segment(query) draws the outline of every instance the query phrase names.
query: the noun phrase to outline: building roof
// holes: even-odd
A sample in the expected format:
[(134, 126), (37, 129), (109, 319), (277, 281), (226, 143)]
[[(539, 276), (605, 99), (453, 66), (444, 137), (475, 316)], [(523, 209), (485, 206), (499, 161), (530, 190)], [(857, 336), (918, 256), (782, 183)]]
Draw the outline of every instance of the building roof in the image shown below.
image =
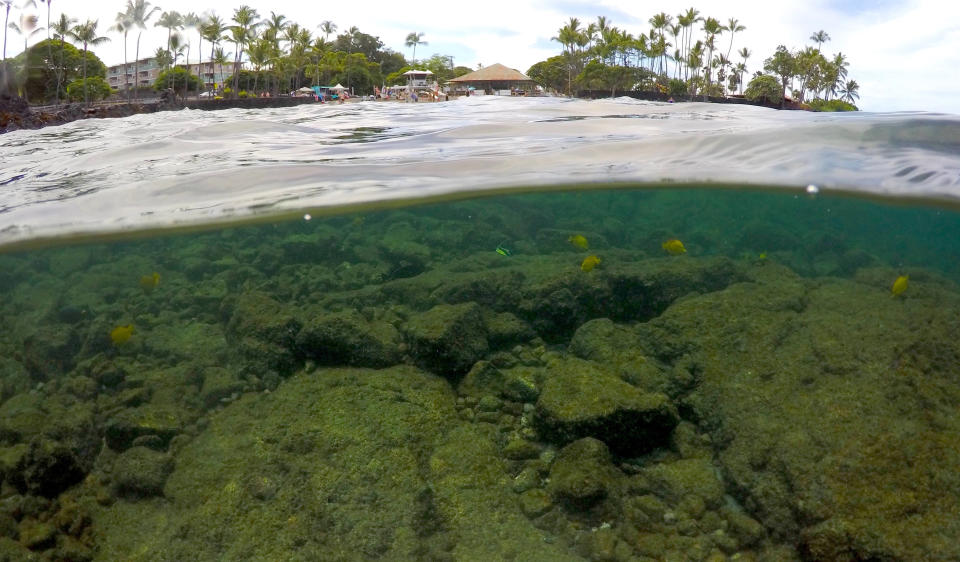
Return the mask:
[(534, 81), (524, 74), (514, 69), (509, 68), (501, 64), (497, 63), (480, 69), (476, 71), (450, 80), (450, 82), (458, 82), (462, 83), (471, 82), (483, 82), (490, 81), (503, 82)]

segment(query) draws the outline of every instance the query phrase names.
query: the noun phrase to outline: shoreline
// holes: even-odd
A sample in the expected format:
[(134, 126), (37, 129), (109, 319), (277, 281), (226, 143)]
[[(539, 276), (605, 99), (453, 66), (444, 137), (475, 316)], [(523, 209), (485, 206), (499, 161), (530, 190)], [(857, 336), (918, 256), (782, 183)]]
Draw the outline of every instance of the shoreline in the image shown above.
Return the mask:
[(236, 108), (253, 109), (262, 109), (280, 107), (290, 107), (310, 103), (317, 103), (311, 98), (275, 97), (273, 98), (251, 98), (216, 100), (207, 99), (201, 100), (193, 99), (170, 101), (161, 99), (141, 102), (120, 102), (87, 106), (81, 103), (66, 104), (56, 109), (33, 109), (20, 98), (10, 98), (0, 99), (0, 134), (25, 129), (37, 129), (65, 124), (79, 120), (105, 118), (121, 118), (137, 114), (154, 113), (161, 111), (174, 111), (188, 108), (211, 111)]
[[(86, 106), (81, 103), (70, 103), (51, 110), (49, 105), (38, 109), (32, 108), (20, 98), (0, 98), (0, 134), (25, 129), (29, 130), (61, 125), (84, 119), (119, 118), (140, 114), (179, 110), (188, 108), (209, 111), (239, 108), (248, 109), (261, 109), (298, 106), (317, 102), (308, 97), (270, 97), (215, 100), (209, 99), (199, 100), (195, 98), (184, 100), (168, 101), (163, 99), (141, 102), (119, 102)], [(787, 110), (810, 110), (806, 106), (793, 102), (784, 107), (752, 101), (741, 98), (727, 98), (709, 97), (705, 103), (749, 105)], [(671, 96), (652, 92), (621, 92), (617, 95), (641, 100), (667, 102)], [(609, 91), (584, 91), (578, 98), (591, 100), (609, 98)], [(675, 98), (676, 103), (705, 102), (701, 97), (679, 96)]]

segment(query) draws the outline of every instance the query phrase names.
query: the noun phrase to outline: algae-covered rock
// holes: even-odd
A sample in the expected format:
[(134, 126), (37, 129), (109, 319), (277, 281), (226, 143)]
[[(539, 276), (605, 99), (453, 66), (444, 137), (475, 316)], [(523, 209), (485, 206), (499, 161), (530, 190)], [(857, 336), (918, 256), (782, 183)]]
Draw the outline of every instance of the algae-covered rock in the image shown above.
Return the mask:
[(281, 373), (286, 373), (293, 369), (297, 362), (294, 352), (295, 339), (301, 327), (301, 323), (288, 308), (267, 295), (262, 293), (244, 293), (234, 301), (224, 303), (222, 313), (229, 318), (225, 331), (228, 340), (240, 353), (243, 358), (256, 368), (276, 370)]
[(134, 408), (128, 408), (120, 411), (106, 422), (104, 430), (104, 435), (107, 445), (115, 451), (122, 451), (130, 447), (136, 438), (147, 435), (154, 435), (159, 437), (165, 445), (176, 435), (182, 431), (183, 425), (188, 417), (185, 412), (172, 406), (154, 405), (150, 403)]
[(79, 334), (72, 326), (64, 324), (58, 325), (43, 324), (37, 327), (35, 331), (27, 336), (23, 343), (23, 364), (35, 379), (45, 380), (70, 371), (74, 365), (81, 346), (81, 340)]
[(488, 344), (479, 306), (475, 302), (456, 305), (439, 305), (410, 319), (405, 328), (411, 352), (420, 366), (449, 378), (457, 378), (468, 371), (473, 364), (487, 352)]
[(621, 326), (606, 318), (589, 320), (578, 328), (571, 339), (569, 347), (570, 352), (578, 357), (598, 363), (630, 383), (651, 392), (657, 392), (674, 395), (670, 376), (644, 353), (642, 340), (635, 331), (625, 326)]
[(466, 395), (478, 397), (492, 393), (506, 399), (518, 402), (532, 402), (536, 400), (540, 391), (538, 387), (537, 379), (541, 374), (543, 370), (534, 367), (520, 366), (503, 369), (495, 367), (491, 362), (480, 360), (473, 367), (464, 377), (458, 386), (458, 392), (462, 395)]
[[(673, 361), (695, 363), (699, 373), (696, 389), (685, 399), (717, 445), (720, 466), (748, 515), (762, 523), (774, 539), (797, 540), (810, 560), (842, 560), (865, 558), (900, 560), (925, 559), (931, 551), (947, 559), (960, 558), (960, 543), (943, 543), (942, 536), (960, 536), (960, 496), (943, 490), (960, 490), (960, 475), (952, 468), (960, 464), (960, 421), (955, 412), (960, 399), (951, 358), (960, 356), (960, 344), (954, 336), (960, 300), (941, 292), (899, 300), (891, 299), (889, 289), (840, 280), (803, 282), (782, 269), (780, 275), (758, 277), (758, 282), (733, 285), (726, 290), (683, 300), (637, 331), (649, 342), (665, 342), (662, 348), (679, 352)], [(759, 531), (740, 521), (733, 531), (741, 541), (755, 541)]]
[(399, 363), (402, 356), (401, 351), (402, 338), (400, 332), (390, 323), (380, 320), (369, 321), (353, 309), (343, 312), (328, 314), (318, 314), (309, 318), (305, 323), (296, 338), (296, 345), (300, 354), (322, 365), (347, 365), (369, 367), (385, 367)]
[(693, 496), (702, 500), (709, 508), (716, 509), (722, 504), (725, 489), (716, 469), (708, 459), (694, 458), (696, 459), (683, 459), (667, 463), (658, 463), (643, 469), (642, 473), (657, 494), (670, 502), (675, 504), (689, 496)]
[(204, 370), (203, 375), (204, 377), (200, 395), (201, 400), (206, 408), (211, 408), (217, 406), (221, 401), (241, 392), (244, 387), (244, 382), (238, 379), (234, 373), (226, 369), (217, 367), (209, 367)]
[(86, 470), (77, 454), (65, 445), (56, 441), (40, 438), (31, 442), (29, 448), (19, 459), (17, 463), (7, 474), (7, 478), (20, 493), (27, 493), (52, 499), (71, 486), (81, 481), (86, 474)]
[(31, 550), (43, 550), (51, 547), (55, 544), (57, 532), (56, 527), (48, 522), (40, 522), (33, 519), (24, 519), (19, 526), (19, 542), (25, 547)]
[(117, 456), (113, 463), (111, 474), (114, 494), (129, 499), (138, 499), (156, 496), (162, 496), (165, 483), (174, 468), (174, 461), (168, 454), (156, 451), (146, 447), (132, 447)]
[(622, 456), (637, 456), (666, 443), (679, 419), (675, 408), (665, 395), (645, 392), (627, 383), (591, 362), (569, 357), (551, 361), (545, 369), (543, 389), (536, 403), (536, 426), (547, 439), (562, 444), (585, 437), (593, 437), (606, 443), (615, 454)]
[[(325, 559), (348, 560), (505, 559), (523, 554), (527, 560), (558, 561), (575, 560), (561, 545), (547, 544), (519, 508), (496, 443), (496, 427), (459, 423), (454, 408), (455, 398), (447, 380), (407, 365), (380, 371), (361, 369), (322, 369), (292, 376), (270, 394), (246, 395), (211, 416), (210, 426), (176, 453), (176, 467), (165, 484), (163, 502), (116, 502), (95, 513), (101, 550), (115, 558), (134, 561), (156, 559), (157, 552), (170, 559), (250, 560)], [(496, 534), (490, 532), (490, 523), (496, 521)]]
[(561, 450), (550, 470), (550, 480), (546, 489), (554, 499), (574, 511), (588, 510), (597, 504), (618, 494), (624, 482), (624, 477), (612, 463), (612, 457), (608, 448), (602, 441), (587, 437), (569, 444)]

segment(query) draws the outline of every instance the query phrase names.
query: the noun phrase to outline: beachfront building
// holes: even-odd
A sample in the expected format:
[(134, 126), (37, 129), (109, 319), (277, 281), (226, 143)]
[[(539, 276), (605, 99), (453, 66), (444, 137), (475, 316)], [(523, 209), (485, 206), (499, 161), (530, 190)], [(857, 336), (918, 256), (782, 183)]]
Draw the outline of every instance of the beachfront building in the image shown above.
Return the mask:
[[(122, 64), (111, 66), (107, 68), (107, 81), (112, 88), (124, 91), (128, 88), (140, 87), (144, 88), (152, 86), (163, 69), (158, 63), (156, 59), (151, 57), (140, 60), (138, 66), (136, 61), (131, 61), (126, 64), (126, 75), (124, 75), (124, 65)], [(134, 76), (138, 71), (138, 77)]]
[(411, 89), (415, 91), (421, 89), (427, 89), (432, 90), (436, 88), (437, 84), (436, 80), (434, 78), (434, 73), (428, 70), (414, 70), (406, 71), (403, 75), (407, 80), (408, 89)]
[(232, 79), (233, 64), (223, 65), (216, 65), (210, 62), (196, 63), (190, 63), (189, 68), (184, 64), (178, 64), (177, 67), (188, 69), (190, 73), (201, 78), (204, 86), (203, 90), (211, 90), (215, 88), (221, 88), (224, 84)]
[(457, 94), (467, 94), (471, 91), (502, 95), (528, 95), (536, 92), (536, 82), (532, 79), (517, 70), (509, 68), (498, 63), (480, 69), (474, 72), (449, 80), (449, 83)]

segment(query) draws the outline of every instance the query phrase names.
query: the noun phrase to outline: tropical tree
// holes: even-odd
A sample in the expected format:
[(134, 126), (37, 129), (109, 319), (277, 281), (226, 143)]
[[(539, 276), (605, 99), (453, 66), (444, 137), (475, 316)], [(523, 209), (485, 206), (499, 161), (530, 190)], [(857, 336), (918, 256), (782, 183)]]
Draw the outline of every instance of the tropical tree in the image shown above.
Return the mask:
[(156, 27), (162, 27), (168, 30), (167, 44), (166, 48), (169, 52), (171, 49), (171, 38), (174, 31), (183, 29), (183, 16), (176, 11), (171, 11), (167, 12), (163, 12), (157, 21), (154, 25)]
[(842, 87), (840, 91), (841, 99), (852, 104), (859, 98), (859, 84), (854, 80), (848, 80)]
[(773, 74), (780, 78), (782, 88), (780, 97), (781, 101), (785, 97), (788, 83), (796, 73), (797, 65), (796, 59), (785, 46), (779, 44), (773, 56), (764, 61), (764, 70)]
[(329, 20), (326, 20), (321, 23), (319, 27), (321, 31), (325, 34), (325, 40), (329, 42), (329, 36), (335, 32), (337, 28), (336, 24)]
[(849, 65), (847, 58), (843, 53), (837, 53), (831, 62), (833, 72), (827, 88), (828, 93), (836, 93), (844, 84), (844, 80), (848, 77), (848, 72), (847, 68)]
[(229, 63), (232, 53), (225, 53), (222, 48), (216, 48), (214, 51), (211, 59), (211, 63), (214, 64), (219, 65), (220, 69), (220, 75), (222, 80), (223, 74), (223, 66)]
[[(42, 31), (43, 27), (38, 27), (39, 19), (37, 15), (28, 13), (24, 11), (27, 7), (36, 7), (34, 0), (29, 0), (20, 7), (21, 12), (19, 20), (19, 25), (16, 23), (10, 23), (6, 26), (11, 29), (24, 38), (24, 52), (27, 51), (29, 39)], [(4, 48), (4, 58), (5, 56), (5, 46)]]
[(231, 26), (231, 37), (235, 45), (236, 51), (234, 65), (234, 90), (237, 90), (239, 76), (240, 66), (245, 47), (250, 42), (255, 39), (255, 31), (259, 24), (255, 21), (259, 16), (256, 10), (246, 5), (242, 5), (241, 7), (235, 10), (232, 20), (237, 25)]
[(53, 24), (54, 37), (59, 40), (60, 50), (59, 59), (55, 73), (57, 81), (57, 85), (55, 97), (55, 103), (59, 105), (60, 96), (64, 75), (64, 68), (63, 63), (65, 44), (66, 39), (69, 35), (72, 28), (77, 22), (76, 19), (68, 17), (65, 13), (61, 13), (58, 21)]
[(155, 52), (153, 57), (160, 68), (167, 69), (173, 62), (173, 57), (170, 51), (161, 46), (160, 45)]
[(737, 54), (742, 58), (742, 62), (738, 64), (737, 69), (739, 75), (739, 79), (741, 94), (743, 89), (743, 74), (747, 71), (746, 63), (749, 58), (752, 54), (750, 50), (746, 47), (744, 47), (739, 50)]
[[(195, 12), (190, 12), (183, 15), (183, 26), (184, 30), (191, 29), (198, 30), (202, 20)], [(187, 40), (185, 56), (185, 64), (188, 74), (192, 73), (190, 66), (190, 55), (192, 47), (192, 38), (188, 33), (186, 36)], [(183, 96), (186, 97), (186, 91), (185, 89)], [(198, 74), (200, 74), (199, 65), (198, 67)]]
[[(223, 39), (223, 35), (227, 29), (224, 22), (219, 16), (211, 15), (201, 27), (201, 34), (204, 39), (211, 43), (211, 52), (210, 57), (211, 73), (213, 73), (215, 55), (217, 46)], [(216, 76), (214, 73), (214, 89), (216, 86)], [(222, 76), (222, 64), (221, 66), (221, 78)]]
[(126, 13), (133, 27), (139, 28), (137, 39), (135, 57), (135, 83), (134, 100), (138, 99), (139, 81), (139, 45), (142, 32), (146, 27), (147, 23), (154, 13), (161, 9), (155, 6), (151, 8), (151, 4), (146, 0), (127, 0)]
[(703, 30), (707, 36), (706, 45), (709, 50), (707, 58), (706, 73), (706, 81), (707, 87), (705, 90), (705, 98), (709, 93), (711, 82), (711, 74), (710, 70), (712, 66), (713, 54), (715, 47), (715, 38), (724, 31), (724, 27), (715, 18), (707, 17), (703, 24)]
[(4, 32), (3, 55), (3, 60), (6, 60), (7, 31), (9, 23), (9, 15), (11, 8), (13, 4), (13, 0), (0, 0), (0, 4), (5, 5), (5, 15)]
[(831, 39), (828, 33), (823, 30), (818, 31), (813, 33), (810, 37), (810, 39), (818, 44), (817, 51), (820, 51), (822, 44), (830, 40)]
[(85, 23), (74, 26), (70, 33), (70, 37), (75, 41), (83, 44), (83, 79), (84, 101), (85, 104), (89, 102), (87, 90), (87, 52), (89, 46), (96, 46), (111, 40), (107, 37), (97, 35), (98, 20), (87, 20)]
[(405, 46), (409, 47), (413, 47), (412, 60), (412, 64), (416, 65), (415, 51), (418, 45), (428, 45), (428, 43), (421, 38), (426, 34), (422, 32), (412, 32), (407, 35), (405, 41)]
[(689, 79), (689, 74), (690, 68), (687, 64), (692, 46), (693, 27), (696, 23), (704, 21), (700, 15), (699, 11), (691, 7), (683, 14), (678, 17), (679, 22), (685, 28), (685, 53), (683, 56), (684, 63), (686, 67), (685, 79)]
[(123, 34), (124, 42), (124, 63), (123, 67), (125, 88), (128, 102), (130, 97), (129, 77), (127, 70), (128, 63), (127, 54), (127, 38), (129, 31), (134, 25), (127, 12), (117, 12), (114, 25), (107, 29), (113, 31)]

